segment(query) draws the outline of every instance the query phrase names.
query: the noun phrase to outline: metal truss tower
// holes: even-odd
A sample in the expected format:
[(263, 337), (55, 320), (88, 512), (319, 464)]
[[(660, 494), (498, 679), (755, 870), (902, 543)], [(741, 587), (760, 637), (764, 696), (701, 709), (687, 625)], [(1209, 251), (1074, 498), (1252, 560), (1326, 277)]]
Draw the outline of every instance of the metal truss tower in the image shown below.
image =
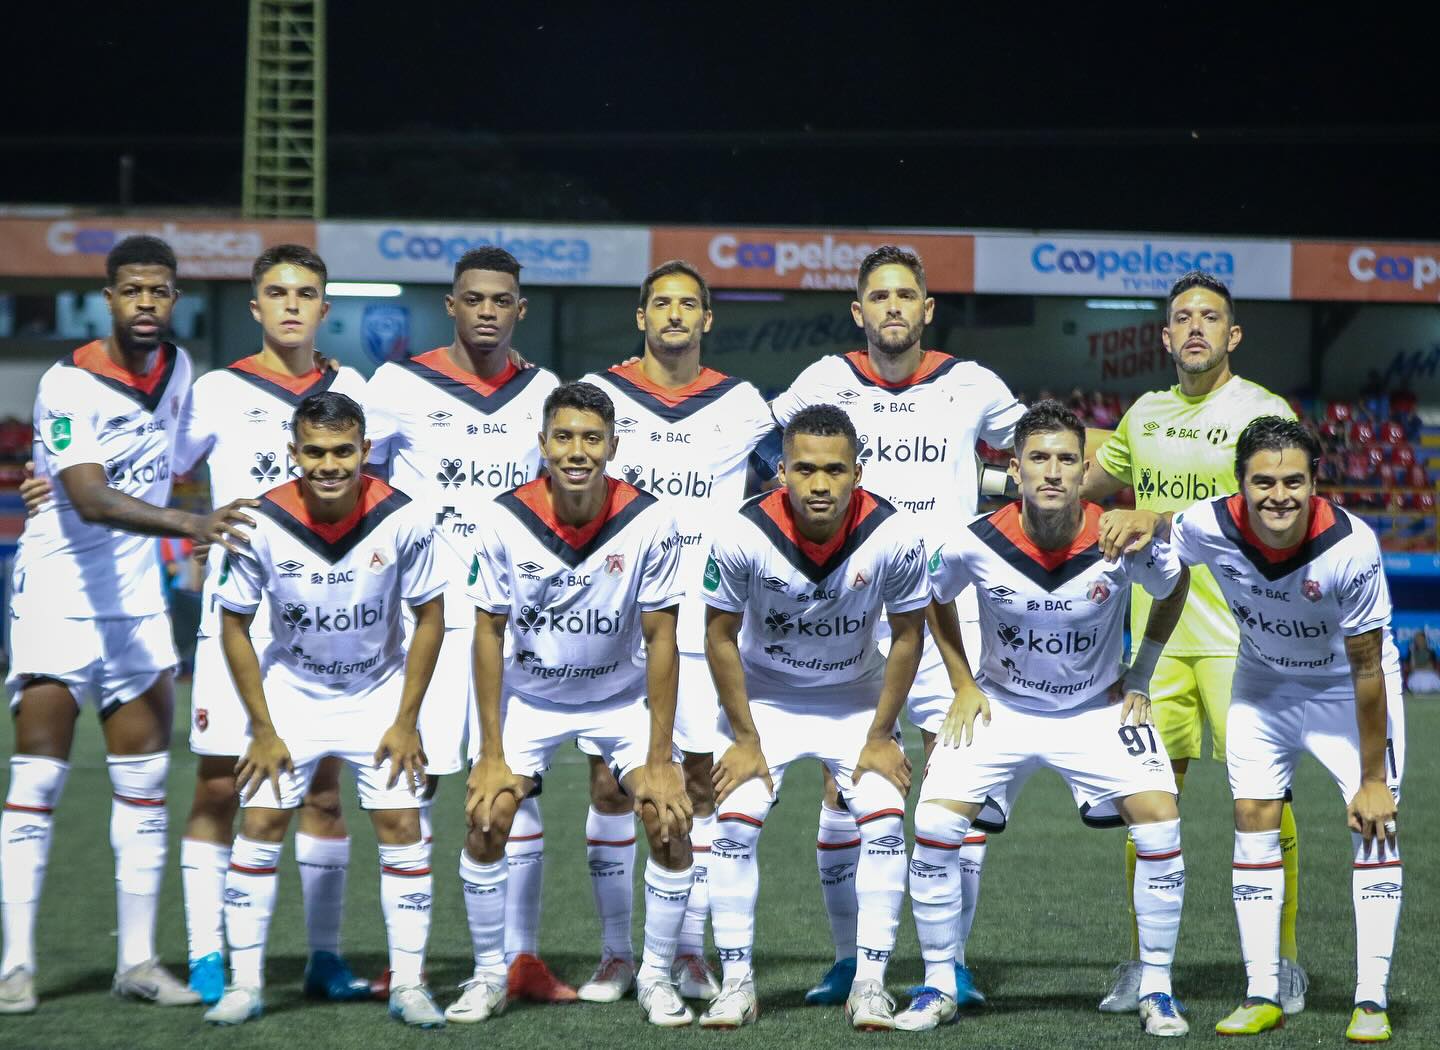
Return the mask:
[(252, 218), (322, 218), (325, 210), (325, 0), (250, 0), (243, 172), (243, 213)]

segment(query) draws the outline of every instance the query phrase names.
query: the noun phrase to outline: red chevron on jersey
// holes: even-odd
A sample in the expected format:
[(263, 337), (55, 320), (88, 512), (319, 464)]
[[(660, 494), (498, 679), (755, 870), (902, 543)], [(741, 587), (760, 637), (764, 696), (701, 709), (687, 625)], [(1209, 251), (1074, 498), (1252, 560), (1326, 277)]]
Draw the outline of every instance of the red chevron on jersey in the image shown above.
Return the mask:
[(91, 374), (110, 388), (129, 396), (151, 411), (155, 410), (173, 372), (177, 357), (176, 347), (166, 342), (160, 345), (148, 372), (142, 374), (129, 371), (113, 361), (106, 352), (100, 339), (74, 350), (69, 363)]
[(622, 529), (644, 508), (655, 502), (655, 498), (622, 481), (606, 476), (607, 494), (600, 513), (585, 525), (577, 527), (564, 523), (556, 516), (551, 497), (551, 480), (548, 475), (497, 497), (496, 502), (507, 507), (544, 545), (572, 566), (582, 561), (601, 543)]
[(892, 390), (903, 390), (939, 379), (959, 363), (959, 359), (939, 351), (924, 351), (920, 365), (912, 374), (899, 381), (887, 380), (874, 371), (870, 363), (868, 351), (853, 351), (842, 355), (858, 379), (870, 385)]
[(389, 514), (410, 502), (409, 497), (377, 478), (366, 476), (362, 479), (360, 496), (351, 513), (338, 522), (323, 522), (313, 519), (304, 503), (298, 479), (266, 493), (262, 499), (259, 510), (304, 544), (334, 563), (350, 552)]
[(855, 488), (844, 520), (833, 536), (822, 545), (808, 540), (800, 533), (788, 496), (788, 489), (781, 488), (743, 506), (740, 513), (756, 523), (795, 567), (817, 582), (828, 576), (887, 518), (895, 513), (895, 508), (863, 489)]
[(440, 387), (481, 412), (492, 413), (505, 406), (540, 373), (539, 369), (520, 370), (512, 363), (508, 362), (503, 370), (492, 378), (484, 378), (457, 368), (449, 358), (448, 348), (442, 347), (401, 362), (400, 366)]
[(1217, 519), (1223, 528), (1228, 523), (1227, 533), (1251, 562), (1267, 574), (1283, 569), (1276, 578), (1290, 573), (1298, 566), (1314, 559), (1349, 533), (1348, 522), (1337, 520), (1331, 502), (1312, 495), (1310, 503), (1310, 519), (1306, 534), (1298, 543), (1286, 548), (1274, 548), (1265, 544), (1254, 530), (1248, 515), (1248, 507), (1242, 493), (1221, 500), (1224, 509), (1217, 511)]
[(971, 523), (970, 529), (988, 547), (1037, 584), (1051, 591), (1101, 560), (1098, 545), (1098, 522), (1103, 511), (1098, 505), (1084, 502), (1082, 528), (1068, 548), (1057, 550), (1040, 549), (1024, 532), (1021, 519), (1021, 505), (1017, 500), (988, 516)]
[(260, 363), (258, 354), (236, 361), (227, 367), (230, 372), (290, 404), (296, 405), (307, 396), (329, 390), (339, 372), (333, 369), (314, 369), (302, 375), (294, 376), (265, 367)]
[(684, 418), (707, 406), (742, 381), (709, 368), (702, 368), (698, 377), (688, 385), (677, 388), (666, 388), (652, 382), (644, 373), (640, 363), (628, 365), (617, 365), (608, 370), (608, 377), (631, 397), (647, 407), (656, 415), (671, 422)]

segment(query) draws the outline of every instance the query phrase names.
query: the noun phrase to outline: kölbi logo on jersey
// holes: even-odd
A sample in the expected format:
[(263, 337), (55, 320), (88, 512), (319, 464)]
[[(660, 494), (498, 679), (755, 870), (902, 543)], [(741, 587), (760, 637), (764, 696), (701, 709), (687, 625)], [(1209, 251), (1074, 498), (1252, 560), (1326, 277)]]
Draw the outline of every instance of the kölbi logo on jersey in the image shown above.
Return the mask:
[(925, 435), (914, 435), (898, 439), (891, 439), (881, 436), (872, 440), (869, 435), (860, 434), (857, 461), (866, 466), (872, 462), (921, 463), (942, 463), (948, 455), (948, 438), (942, 438), (938, 445)]
[(1134, 489), (1137, 495), (1155, 498), (1198, 502), (1212, 498), (1222, 492), (1219, 483), (1214, 477), (1202, 478), (1190, 473), (1167, 475), (1163, 470), (1142, 468)]
[(515, 621), (522, 634), (547, 630), (560, 634), (591, 635), (607, 636), (616, 634), (623, 628), (622, 613), (618, 610), (608, 614), (592, 609), (568, 611), (560, 610), (549, 611), (537, 606), (528, 605), (523, 606)]
[(695, 471), (676, 471), (667, 473), (651, 468), (647, 471), (643, 466), (631, 464), (621, 467), (621, 477), (629, 484), (638, 489), (658, 495), (700, 499), (708, 499), (713, 491), (714, 479), (713, 474), (702, 474)]
[(326, 609), (318, 607), (311, 612), (305, 603), (285, 603), (281, 618), (287, 627), (303, 632), (312, 630), (318, 633), (346, 632), (370, 627), (380, 622), (385, 614), (385, 602), (383, 598), (373, 603), (361, 602), (337, 609)]
[(467, 484), (478, 487), (494, 489), (507, 489), (519, 487), (530, 480), (528, 468), (513, 462), (494, 464), (484, 464), (456, 457), (439, 459), (439, 469), (435, 476), (443, 488), (460, 488)]
[(849, 635), (862, 630), (868, 626), (868, 611), (863, 611), (860, 617), (850, 617), (842, 614), (820, 619), (808, 619), (802, 615), (793, 615), (782, 610), (770, 610), (763, 620), (772, 633), (788, 638), (793, 630), (796, 637), (817, 637), (822, 638)]

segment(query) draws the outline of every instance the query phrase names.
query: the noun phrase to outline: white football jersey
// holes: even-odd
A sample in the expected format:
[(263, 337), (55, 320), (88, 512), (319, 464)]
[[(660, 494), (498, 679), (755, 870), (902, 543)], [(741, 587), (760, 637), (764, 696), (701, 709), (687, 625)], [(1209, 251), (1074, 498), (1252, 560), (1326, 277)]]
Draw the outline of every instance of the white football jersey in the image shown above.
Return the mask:
[(34, 516), (26, 519), (14, 565), (12, 601), (30, 614), (48, 614), (74, 618), (135, 618), (166, 612), (158, 539), (84, 522), (72, 506), (57, 476), (69, 467), (85, 463), (102, 465), (110, 487), (156, 506), (165, 507), (170, 499), (177, 433), (190, 394), (191, 362), (184, 350), (166, 343), (155, 352), (151, 369), (146, 375), (130, 374), (113, 363), (98, 340), (77, 349), (47, 370), (40, 380), (33, 413), (35, 474), (52, 482), (52, 499)]
[[(752, 384), (708, 368), (690, 385), (672, 391), (652, 384), (636, 363), (583, 377), (610, 395), (615, 406), (618, 452), (608, 468), (609, 473), (648, 493), (672, 500), (682, 539), (681, 581), (692, 593), (701, 576), (708, 548), (707, 527), (734, 512), (743, 501), (750, 454), (775, 425), (767, 404)], [(704, 652), (703, 603), (693, 600), (682, 605), (678, 634), (680, 651), (695, 653)]]
[(255, 613), (264, 597), (269, 604), (269, 641), (260, 657), (267, 682), (278, 681), (303, 696), (332, 703), (337, 714), (347, 711), (347, 697), (363, 695), (392, 674), (403, 670), (405, 659), (400, 605), (419, 606), (442, 594), (448, 581), (435, 569), (434, 534), (429, 513), (381, 480), (366, 476), (356, 508), (345, 520), (335, 523), (316, 522), (308, 515), (297, 480), (264, 493), (249, 547), (223, 558), (218, 592), (220, 605), (237, 612)]
[(492, 613), (507, 613), (513, 650), (506, 659), (505, 688), (529, 697), (557, 704), (581, 704), (642, 697), (646, 690), (641, 614), (677, 605), (685, 592), (678, 575), (681, 544), (671, 504), (607, 476), (608, 496), (600, 515), (580, 529), (559, 522), (549, 504), (547, 476), (499, 496), (489, 507), (471, 552), (468, 595), (475, 606)]
[(715, 524), (701, 589), (705, 603), (716, 608), (744, 614), (738, 643), (752, 699), (763, 699), (767, 686), (816, 690), (817, 700), (835, 687), (883, 678), (884, 660), (876, 643), (875, 632), (883, 611), (902, 613), (925, 608), (932, 598), (925, 570), (924, 545), (916, 518), (862, 488), (855, 488), (845, 522), (828, 543), (819, 545), (806, 541), (797, 528), (786, 489), (780, 488), (750, 499), (737, 513)]
[(1124, 649), (1124, 626), (1130, 584), (1138, 584), (1157, 599), (1171, 595), (1182, 569), (1168, 545), (1154, 541), (1147, 550), (1105, 561), (1097, 546), (1100, 506), (1085, 502), (1082, 529), (1068, 550), (1052, 551), (1039, 549), (1022, 530), (1020, 502), (1014, 502), (961, 528), (932, 553), (929, 565), (936, 601), (950, 602), (972, 582), (979, 602), (981, 657), (976, 680), (986, 694), (1023, 709), (1046, 712), (1074, 709), (1102, 696), (1122, 673)]
[[(403, 361), (381, 365), (370, 379), (365, 402), (370, 419), (371, 462), (389, 462), (390, 482), (431, 511), (441, 545), (437, 557), (442, 571), (458, 590), (467, 576), (482, 510), (494, 497), (537, 478), (541, 465), (537, 436), (543, 428), (543, 403), (559, 382), (552, 372), (539, 368), (520, 370), (511, 365), (490, 381), (456, 370), (443, 347)], [(473, 613), (458, 599), (447, 606), (447, 627), (473, 627)]]
[[(190, 407), (182, 422), (177, 450), (178, 473), (188, 473), (203, 459), (208, 464), (213, 507), (219, 507), (241, 498), (256, 498), (268, 490), (300, 476), (287, 447), (292, 442), (291, 421), (295, 409), (307, 396), (327, 391), (345, 394), (363, 405), (367, 385), (358, 372), (349, 368), (317, 370), (297, 378), (268, 370), (253, 355), (199, 377), (194, 384)], [(219, 604), (215, 595), (222, 557), (208, 558), (198, 633), (200, 637), (214, 637), (219, 631)], [(256, 614), (254, 635), (263, 638), (268, 631), (269, 615), (263, 604)]]
[(1251, 526), (1242, 494), (1195, 504), (1174, 517), (1171, 542), (1182, 562), (1209, 565), (1239, 627), (1240, 645), (1232, 692), (1259, 702), (1271, 696), (1335, 699), (1353, 698), (1354, 690), (1343, 639), (1378, 629), (1383, 631), (1382, 666), (1387, 675), (1399, 673), (1399, 658), (1390, 633), (1391, 603), (1378, 542), (1372, 530), (1360, 519), (1326, 500), (1312, 498), (1310, 527), (1304, 540), (1294, 549), (1276, 550), (1263, 545)]

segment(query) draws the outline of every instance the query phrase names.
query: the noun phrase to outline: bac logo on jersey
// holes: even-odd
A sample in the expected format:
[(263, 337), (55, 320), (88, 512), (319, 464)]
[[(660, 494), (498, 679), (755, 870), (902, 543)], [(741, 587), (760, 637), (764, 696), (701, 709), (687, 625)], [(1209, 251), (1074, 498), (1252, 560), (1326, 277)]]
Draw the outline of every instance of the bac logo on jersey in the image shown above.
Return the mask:
[(624, 558), (623, 554), (616, 553), (606, 555), (604, 571), (608, 576), (618, 576), (623, 574), (624, 570)]
[(370, 553), (367, 560), (366, 565), (367, 570), (374, 575), (379, 575), (383, 573), (389, 565), (389, 561), (384, 552), (379, 548), (374, 548)]
[(354, 570), (346, 570), (341, 572), (320, 573), (316, 572), (311, 574), (310, 581), (313, 585), (332, 585), (340, 583), (354, 583)]
[(1320, 585), (1318, 581), (1312, 579), (1308, 579), (1302, 582), (1301, 592), (1304, 598), (1313, 603), (1321, 600), (1323, 593)]
[(651, 442), (683, 443), (687, 444), (691, 443), (691, 434), (680, 432), (667, 432), (653, 431), (650, 435)]
[(1110, 588), (1104, 580), (1096, 580), (1091, 586), (1087, 594), (1088, 600), (1094, 604), (1101, 605), (1107, 601), (1111, 593)]
[(872, 410), (876, 413), (883, 413), (888, 410), (891, 413), (911, 413), (915, 412), (915, 405), (913, 402), (901, 401), (893, 401), (888, 403), (876, 402), (872, 403)]

